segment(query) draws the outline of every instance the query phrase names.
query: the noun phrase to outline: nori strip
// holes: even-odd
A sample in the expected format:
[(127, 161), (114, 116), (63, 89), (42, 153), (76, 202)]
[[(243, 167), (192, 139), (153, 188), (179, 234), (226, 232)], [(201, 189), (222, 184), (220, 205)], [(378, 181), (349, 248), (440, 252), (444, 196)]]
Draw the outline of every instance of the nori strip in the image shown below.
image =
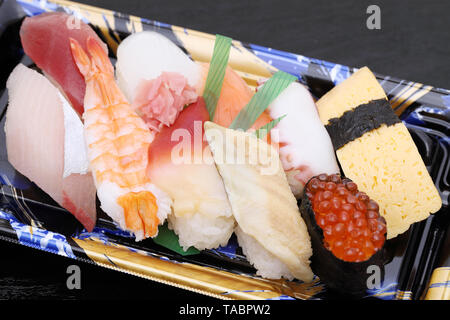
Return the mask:
[(339, 259), (329, 250), (324, 245), (324, 238), (322, 229), (316, 222), (314, 213), (311, 202), (306, 194), (307, 187), (310, 179), (304, 188), (300, 208), (301, 215), (307, 226), (311, 241), (313, 252), (311, 259), (311, 268), (315, 275), (319, 277), (321, 282), (325, 284), (330, 290), (356, 298), (364, 296), (368, 289), (368, 279), (373, 273), (369, 267), (372, 266), (378, 266), (380, 271), (380, 286), (383, 282), (385, 273), (384, 266), (386, 262), (386, 252), (385, 248), (386, 242), (386, 237), (382, 248), (375, 253), (368, 260), (360, 262), (349, 262)]
[(345, 112), (338, 118), (334, 118), (330, 119), (328, 124), (325, 126), (329, 134), (335, 151), (339, 149), (348, 143), (360, 137), (365, 133), (378, 128), (383, 124), (390, 126), (400, 122), (402, 122), (393, 111), (389, 103), (386, 99), (379, 99), (377, 100), (372, 100), (366, 104), (362, 104), (351, 110)]

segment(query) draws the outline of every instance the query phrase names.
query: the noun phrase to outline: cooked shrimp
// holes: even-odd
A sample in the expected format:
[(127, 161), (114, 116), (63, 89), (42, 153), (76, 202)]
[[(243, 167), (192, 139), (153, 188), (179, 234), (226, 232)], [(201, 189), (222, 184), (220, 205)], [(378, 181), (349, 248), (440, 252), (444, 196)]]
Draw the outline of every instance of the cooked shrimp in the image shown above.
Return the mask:
[(101, 203), (101, 208), (123, 228), (134, 233), (137, 241), (144, 238), (157, 236), (158, 225), (163, 223), (171, 209), (171, 199), (154, 185), (146, 175), (146, 170), (148, 162), (148, 149), (153, 137), (143, 120), (136, 114), (116, 84), (114, 77), (114, 69), (105, 51), (94, 38), (88, 38), (86, 46), (89, 56), (75, 39), (70, 39), (70, 44), (73, 57), (86, 82), (86, 91), (84, 101), (84, 112), (83, 116), (86, 144), (88, 148), (88, 156), (97, 189), (97, 195)]

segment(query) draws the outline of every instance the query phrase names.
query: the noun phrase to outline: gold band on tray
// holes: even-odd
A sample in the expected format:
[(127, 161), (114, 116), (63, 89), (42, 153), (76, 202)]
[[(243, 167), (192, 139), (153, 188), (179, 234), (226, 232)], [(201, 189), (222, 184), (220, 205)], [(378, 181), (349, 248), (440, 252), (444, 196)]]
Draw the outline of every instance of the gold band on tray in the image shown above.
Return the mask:
[(302, 299), (309, 299), (323, 290), (323, 286), (318, 284), (318, 280), (309, 284), (283, 280), (269, 280), (251, 276), (238, 274), (190, 263), (171, 261), (162, 257), (152, 256), (144, 252), (135, 251), (121, 245), (110, 243), (106, 243), (96, 238), (92, 237), (87, 239), (73, 239), (84, 251), (87, 256), (99, 265), (184, 289), (189, 290), (222, 299), (254, 300), (265, 299), (277, 299), (287, 296)]

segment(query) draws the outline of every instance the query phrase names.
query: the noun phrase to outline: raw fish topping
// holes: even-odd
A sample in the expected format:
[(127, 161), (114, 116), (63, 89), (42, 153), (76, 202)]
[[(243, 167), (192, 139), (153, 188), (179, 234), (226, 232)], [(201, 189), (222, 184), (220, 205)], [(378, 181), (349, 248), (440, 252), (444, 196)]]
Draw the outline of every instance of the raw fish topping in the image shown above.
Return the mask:
[[(106, 54), (108, 50), (106, 44), (102, 41), (91, 27), (87, 24), (73, 16), (63, 12), (49, 12), (35, 16), (25, 18), (20, 30), (20, 35), (21, 41), (24, 51), (52, 82), (58, 86), (63, 92), (77, 113), (81, 116), (84, 111), (85, 82), (74, 61), (71, 52), (69, 42), (69, 38), (76, 39), (84, 50), (86, 50), (85, 44), (88, 37), (94, 38)], [(78, 27), (70, 27), (74, 25)]]
[(132, 105), (138, 113), (144, 120), (150, 129), (159, 132), (164, 125), (168, 127), (174, 123), (184, 106), (191, 104), (197, 100), (197, 94), (195, 89), (189, 85), (187, 80), (182, 74), (174, 72), (163, 72), (160, 76), (154, 79), (141, 81), (136, 90), (135, 98)]
[(329, 250), (338, 258), (345, 261), (354, 262), (360, 262), (368, 259), (383, 246), (385, 241), (386, 227), (385, 219), (379, 215), (379, 205), (372, 200), (363, 192), (358, 191), (358, 187), (354, 182), (347, 178), (341, 179), (341, 176), (335, 174), (331, 175), (322, 174), (310, 180), (307, 186), (306, 194), (311, 202), (315, 213), (316, 222), (323, 231), (324, 239), (324, 246)]

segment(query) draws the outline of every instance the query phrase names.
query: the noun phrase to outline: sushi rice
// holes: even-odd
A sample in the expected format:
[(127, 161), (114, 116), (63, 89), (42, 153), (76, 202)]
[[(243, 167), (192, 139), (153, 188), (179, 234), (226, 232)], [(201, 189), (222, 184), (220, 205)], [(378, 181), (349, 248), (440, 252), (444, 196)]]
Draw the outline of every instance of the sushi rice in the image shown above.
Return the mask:
[(235, 230), (238, 242), (242, 249), (244, 254), (249, 262), (254, 266), (257, 271), (256, 274), (262, 276), (263, 278), (276, 279), (285, 278), (292, 281), (294, 277), (285, 264), (262, 246), (256, 239), (242, 231), (242, 229), (238, 226)]

